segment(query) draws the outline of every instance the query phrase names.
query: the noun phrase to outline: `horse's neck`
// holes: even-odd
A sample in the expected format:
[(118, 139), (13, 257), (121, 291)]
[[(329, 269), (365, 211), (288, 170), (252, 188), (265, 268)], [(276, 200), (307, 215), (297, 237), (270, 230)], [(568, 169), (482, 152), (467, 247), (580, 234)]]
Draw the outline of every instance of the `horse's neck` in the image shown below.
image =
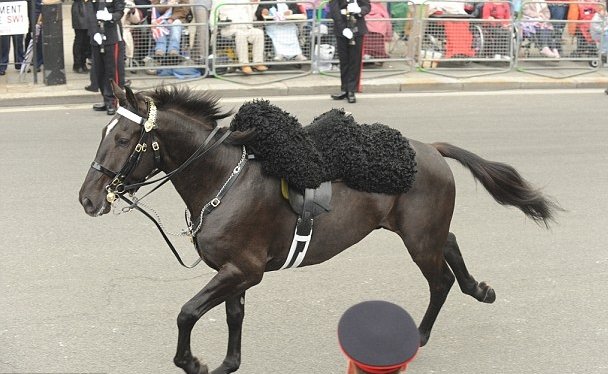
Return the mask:
[[(222, 144), (196, 160), (182, 171), (176, 174), (171, 180), (176, 190), (183, 200), (191, 213), (196, 216), (200, 210), (205, 204), (213, 199), (238, 162), (240, 154), (239, 148)], [(163, 142), (166, 146), (163, 152), (163, 163), (162, 168), (165, 173), (169, 173), (182, 165), (203, 143), (210, 131), (203, 131), (200, 135), (190, 136), (191, 132), (184, 129), (177, 129), (170, 133), (164, 134), (168, 141)]]

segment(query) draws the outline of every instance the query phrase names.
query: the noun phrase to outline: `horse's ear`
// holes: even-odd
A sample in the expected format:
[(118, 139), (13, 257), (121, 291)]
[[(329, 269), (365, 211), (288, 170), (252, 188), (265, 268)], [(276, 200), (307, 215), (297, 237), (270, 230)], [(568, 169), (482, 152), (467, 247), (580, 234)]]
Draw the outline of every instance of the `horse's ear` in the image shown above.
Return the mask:
[(114, 95), (118, 100), (120, 106), (125, 107), (127, 106), (127, 98), (125, 94), (125, 93), (116, 82), (112, 80), (111, 83), (112, 90)]
[(137, 100), (134, 93), (133, 92), (130, 88), (131, 87), (126, 86), (125, 88), (126, 94), (126, 98), (129, 104), (135, 108), (137, 108), (138, 107), (137, 102)]

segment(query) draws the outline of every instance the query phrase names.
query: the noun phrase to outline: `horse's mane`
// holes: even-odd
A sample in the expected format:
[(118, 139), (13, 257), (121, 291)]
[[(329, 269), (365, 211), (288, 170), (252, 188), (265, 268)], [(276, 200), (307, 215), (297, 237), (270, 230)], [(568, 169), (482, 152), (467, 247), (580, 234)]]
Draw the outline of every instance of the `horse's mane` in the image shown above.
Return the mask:
[(148, 96), (154, 100), (154, 102), (159, 110), (167, 110), (172, 109), (177, 110), (189, 116), (201, 119), (207, 119), (214, 128), (217, 124), (217, 121), (223, 119), (232, 115), (232, 110), (223, 112), (220, 106), (218, 97), (206, 91), (193, 90), (187, 87), (171, 85), (169, 86), (160, 86), (151, 91), (145, 92), (144, 95)]

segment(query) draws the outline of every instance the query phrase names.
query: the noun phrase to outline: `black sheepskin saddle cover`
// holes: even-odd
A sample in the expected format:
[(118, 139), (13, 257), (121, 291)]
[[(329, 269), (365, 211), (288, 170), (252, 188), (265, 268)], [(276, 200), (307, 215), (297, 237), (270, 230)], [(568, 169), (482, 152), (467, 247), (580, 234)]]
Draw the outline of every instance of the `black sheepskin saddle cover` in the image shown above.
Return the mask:
[(242, 131), (253, 130), (256, 135), (247, 145), (249, 152), (254, 154), (261, 163), (263, 172), (269, 175), (286, 179), (290, 185), (302, 191), (306, 188), (317, 188), (322, 182), (341, 180), (351, 188), (367, 192), (395, 194), (408, 192), (414, 182), (416, 171), (415, 151), (411, 147), (408, 140), (396, 130), (378, 123), (369, 125), (356, 123), (353, 117), (338, 109), (333, 109), (315, 118), (309, 126), (303, 127), (295, 117), (264, 100), (256, 100), (244, 104), (235, 115), (229, 127), (234, 131)]

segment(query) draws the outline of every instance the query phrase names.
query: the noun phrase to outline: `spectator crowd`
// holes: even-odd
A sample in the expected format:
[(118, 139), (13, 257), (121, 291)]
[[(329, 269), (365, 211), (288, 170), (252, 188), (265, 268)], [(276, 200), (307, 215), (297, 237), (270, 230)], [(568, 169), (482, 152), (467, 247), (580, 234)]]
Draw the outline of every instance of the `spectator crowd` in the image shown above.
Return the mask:
[[(171, 68), (177, 66), (203, 66), (208, 60), (224, 58), (234, 62), (243, 76), (266, 71), (283, 63), (298, 66), (312, 62), (316, 44), (329, 44), (335, 52), (338, 38), (326, 30), (334, 25), (330, 21), (330, 2), (315, 0), (304, 2), (285, 0), (264, 1), (256, 0), (126, 0), (120, 21), (120, 55), (127, 69), (145, 65), (149, 74), (170, 74), (181, 72)], [(509, 61), (518, 53), (528, 53), (534, 47), (535, 57), (558, 60), (565, 58), (590, 57), (605, 53), (605, 3), (601, 0), (585, 0), (567, 1), (545, 0), (531, 1), (514, 0), (474, 2), (454, 1), (426, 1), (422, 18), (430, 21), (423, 29), (423, 49), (432, 48), (444, 58), (485, 58)], [(391, 59), (391, 47), (395, 42), (411, 40), (415, 37), (412, 23), (419, 1), (372, 1), (370, 10), (365, 15), (367, 34), (363, 37), (361, 51), (363, 63), (382, 66), (383, 60)], [(91, 84), (86, 88), (96, 92), (99, 88), (93, 63), (94, 42), (91, 28), (98, 20), (94, 9), (89, 9), (96, 0), (71, 0), (71, 19), (75, 38), (64, 43), (70, 43), (73, 56), (72, 70), (77, 74), (90, 74)], [(42, 1), (36, 0), (34, 13), (35, 18), (27, 35), (5, 35), (0, 38), (0, 75), (5, 75), (11, 59), (17, 71), (26, 63), (28, 68), (40, 70), (44, 63), (41, 38), (44, 33), (40, 12)], [(569, 35), (574, 41), (575, 49), (566, 51), (562, 43)], [(311, 19), (318, 16), (325, 31), (313, 30)], [(481, 51), (476, 44), (476, 33), (483, 33), (484, 44)], [(31, 53), (32, 43), (37, 45), (37, 53)], [(185, 74), (195, 74), (192, 69)], [(122, 77), (122, 83), (130, 83)], [(522, 45), (513, 45), (518, 40)], [(346, 1), (357, 4), (357, 0)]]

